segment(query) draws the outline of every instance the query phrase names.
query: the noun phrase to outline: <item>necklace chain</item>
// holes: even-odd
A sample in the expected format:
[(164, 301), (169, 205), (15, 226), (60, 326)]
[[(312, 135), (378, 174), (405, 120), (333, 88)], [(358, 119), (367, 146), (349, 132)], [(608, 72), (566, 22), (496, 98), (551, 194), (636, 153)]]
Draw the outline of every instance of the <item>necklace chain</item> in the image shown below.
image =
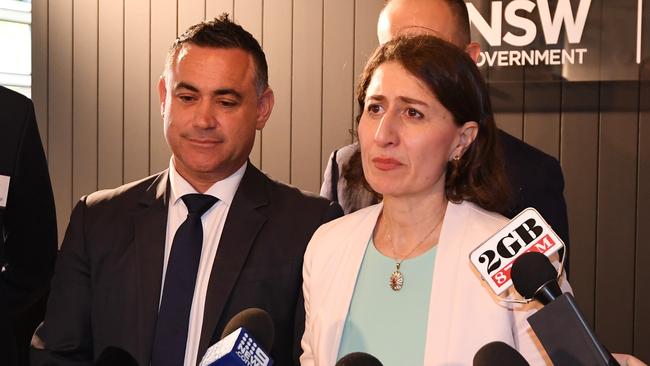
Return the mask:
[[(395, 262), (396, 269), (392, 273), (390, 277), (389, 284), (392, 290), (396, 291), (400, 291), (403, 286), (404, 282), (404, 277), (400, 270), (402, 262), (415, 252), (415, 250), (421, 246), (441, 224), (444, 218), (444, 211), (438, 222), (423, 238), (420, 242), (409, 251), (410, 252), (400, 259), (397, 257), (393, 240), (388, 229), (385, 236), (386, 240), (391, 243), (391, 250), (393, 254)], [(387, 223), (390, 222), (387, 215), (386, 217)]]
[[(391, 243), (391, 250), (393, 254), (396, 264), (401, 265), (402, 262), (415, 252), (416, 249), (426, 242), (426, 241), (431, 235), (440, 225), (442, 222), (444, 217), (444, 213), (438, 221), (438, 223), (421, 239), (419, 243), (415, 246), (404, 256), (400, 259), (397, 255), (392, 237), (388, 230), (385, 236), (386, 240)], [(386, 215), (388, 223), (390, 220)]]

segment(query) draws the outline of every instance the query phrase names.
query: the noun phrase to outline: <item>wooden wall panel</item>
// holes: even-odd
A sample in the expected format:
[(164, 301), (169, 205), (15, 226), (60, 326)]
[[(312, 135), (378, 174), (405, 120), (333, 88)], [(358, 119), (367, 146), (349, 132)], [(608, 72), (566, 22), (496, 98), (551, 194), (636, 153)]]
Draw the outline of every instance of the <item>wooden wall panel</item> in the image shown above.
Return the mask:
[(48, 152), (50, 175), (57, 204), (56, 209), (59, 232), (59, 239), (62, 239), (71, 210), (72, 194), (72, 55), (72, 39), (73, 11), (72, 0), (60, 0), (53, 6), (49, 6), (49, 15), (48, 34), (53, 36), (48, 37), (49, 50), (48, 71)]
[(305, 0), (293, 2), (293, 63), (292, 94), (291, 169), (291, 183), (309, 191), (318, 192), (320, 187), (321, 137), (322, 68), (323, 14), (323, 0)]
[(205, 0), (206, 15), (206, 19), (211, 19), (220, 15), (225, 12), (226, 12), (232, 15), (234, 6), (234, 0)]
[(150, 137), (149, 128), (150, 113), (149, 104), (150, 87), (149, 54), (150, 0), (126, 0), (125, 4), (124, 17), (124, 99), (124, 170), (123, 174), (125, 182), (133, 181), (149, 175), (149, 141)]
[(560, 129), (561, 83), (558, 81), (543, 81), (539, 82), (528, 82), (525, 84), (524, 97), (524, 131), (523, 140), (548, 154), (557, 158), (559, 157), (560, 141)]
[[(250, 33), (262, 44), (263, 26), (263, 22), (262, 18), (263, 12), (263, 0), (235, 0), (234, 9), (233, 13), (235, 14), (234, 20)], [(261, 159), (261, 151), (262, 139), (261, 132), (257, 131), (254, 145), (250, 154), (250, 161), (256, 166), (260, 167)]]
[(273, 111), (262, 133), (263, 143), (261, 147), (261, 168), (273, 178), (290, 183), (291, 159), (292, 72), (292, 22), (288, 20), (292, 18), (293, 5), (291, 0), (275, 0), (273, 1), (264, 1), (263, 42), (269, 70), (269, 83), (274, 92), (275, 98), (275, 103)]
[(650, 205), (650, 45), (650, 4), (646, 2), (643, 9), (642, 26), (641, 33), (643, 46), (641, 56), (640, 74), (639, 101), (638, 180), (637, 188), (636, 251), (635, 275), (634, 332), (634, 354), (647, 363), (650, 362), (650, 347), (648, 347), (650, 338), (650, 271), (647, 266), (650, 261)]
[(323, 102), (321, 167), (323, 171), (327, 165), (329, 157), (332, 151), (348, 144), (353, 140), (348, 130), (353, 126), (354, 116), (354, 92), (353, 88), (355, 77), (353, 73), (354, 59), (354, 2), (347, 0), (332, 0), (324, 2), (323, 68)]
[(650, 262), (650, 215), (650, 159), (650, 69), (646, 69), (642, 75), (643, 80), (640, 89), (640, 97), (638, 163), (638, 178), (636, 206), (637, 207), (636, 220), (635, 277), (634, 281), (635, 287), (634, 300), (634, 354), (646, 362), (650, 361), (650, 347), (648, 347), (650, 338), (650, 270), (647, 269)]
[[(604, 83), (601, 87), (601, 114), (599, 144), (598, 205), (597, 232), (597, 262), (595, 298), (596, 331), (602, 342), (611, 350), (618, 352), (632, 352), (633, 337), (634, 291), (632, 286), (634, 279), (634, 259), (637, 150), (637, 118), (638, 90), (621, 83)], [(616, 289), (616, 296), (612, 296), (612, 289)]]
[(123, 113), (124, 33), (124, 0), (120, 1), (99, 1), (99, 34), (98, 45), (99, 49), (98, 64), (99, 75), (98, 84), (98, 176), (97, 181), (99, 189), (112, 188), (123, 184)]
[(177, 35), (183, 34), (190, 26), (202, 21), (205, 17), (205, 0), (181, 0), (177, 2), (177, 12), (178, 10), (177, 19)]
[[(355, 0), (354, 19), (355, 19), (354, 32), (354, 69), (353, 73), (354, 81), (354, 91), (358, 83), (358, 79), (364, 68), (367, 61), (378, 45), (377, 34), (376, 30), (378, 17), (383, 7), (383, 1), (371, 0)], [(359, 114), (359, 109), (357, 103), (353, 103), (355, 116)]]
[[(629, 353), (633, 352), (634, 320), (634, 307), (635, 221), (636, 217), (638, 116), (639, 90), (637, 82), (601, 82), (601, 114), (599, 168), (599, 188), (598, 199), (596, 295), (595, 299), (596, 331), (602, 341), (610, 350)], [(636, 10), (637, 0), (623, 0), (615, 2), (602, 2), (602, 37), (604, 44), (618, 44), (614, 48), (600, 54), (602, 64), (610, 64), (607, 59), (611, 60), (613, 51), (617, 58), (634, 58), (634, 44), (632, 40), (636, 39), (636, 24), (628, 19), (632, 9)], [(631, 40), (629, 50), (620, 39)], [(611, 295), (612, 289), (616, 289), (616, 296)], [(606, 68), (600, 67), (601, 72), (607, 72)]]
[(72, 196), (72, 205), (83, 195), (91, 193), (98, 189), (98, 157), (97, 153), (98, 149), (98, 53), (98, 1), (82, 1), (76, 0), (73, 5), (74, 18), (73, 31), (73, 60), (73, 105), (72, 118), (73, 127)]
[(565, 184), (565, 193), (570, 229), (570, 243), (569, 258), (571, 258), (571, 267), (569, 279), (579, 306), (589, 323), (593, 326), (595, 317), (594, 306), (596, 259), (596, 225), (598, 174), (598, 163), (599, 84), (595, 83), (564, 83), (562, 91), (562, 112), (561, 164), (563, 169)]
[(504, 70), (500, 71), (489, 71), (490, 84), (489, 88), (494, 111), (495, 120), (497, 127), (517, 138), (523, 139), (523, 125), (524, 87), (523, 82), (519, 81), (509, 80), (516, 74), (523, 75), (523, 70)]
[(48, 85), (48, 53), (49, 49), (48, 38), (48, 27), (49, 21), (48, 6), (49, 0), (41, 0), (32, 3), (32, 64), (32, 100), (34, 104), (35, 111), (41, 139), (45, 153), (48, 153)]
[(168, 167), (171, 154), (164, 137), (163, 128), (163, 122), (161, 116), (160, 102), (158, 92), (158, 81), (164, 69), (164, 63), (168, 49), (176, 38), (176, 0), (156, 0), (155, 5), (150, 7), (150, 89), (150, 97), (149, 101), (150, 113), (150, 154), (149, 173), (153, 174)]

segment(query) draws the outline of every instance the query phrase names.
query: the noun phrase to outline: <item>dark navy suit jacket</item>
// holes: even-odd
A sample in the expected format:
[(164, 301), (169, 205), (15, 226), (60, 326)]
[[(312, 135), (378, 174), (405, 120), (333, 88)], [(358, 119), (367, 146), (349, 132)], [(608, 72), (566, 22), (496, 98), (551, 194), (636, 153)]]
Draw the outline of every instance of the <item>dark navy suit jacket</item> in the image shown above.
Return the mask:
[[(160, 297), (168, 206), (168, 175), (165, 171), (148, 178), (111, 190), (97, 192), (83, 198), (74, 208), (57, 263), (44, 325), (37, 331), (32, 354), (32, 365), (90, 365), (107, 346), (120, 347), (133, 355), (140, 365), (149, 365)], [(291, 365), (299, 353), (299, 343), (304, 325), (304, 307), (301, 301), (302, 264), (304, 251), (314, 231), (323, 223), (342, 215), (341, 207), (321, 197), (309, 196), (295, 188), (273, 181), (249, 163), (235, 195), (225, 223), (208, 285), (197, 363), (210, 345), (216, 343), (229, 320), (244, 309), (254, 307), (266, 310), (275, 322), (275, 336), (271, 356), (277, 365)]]

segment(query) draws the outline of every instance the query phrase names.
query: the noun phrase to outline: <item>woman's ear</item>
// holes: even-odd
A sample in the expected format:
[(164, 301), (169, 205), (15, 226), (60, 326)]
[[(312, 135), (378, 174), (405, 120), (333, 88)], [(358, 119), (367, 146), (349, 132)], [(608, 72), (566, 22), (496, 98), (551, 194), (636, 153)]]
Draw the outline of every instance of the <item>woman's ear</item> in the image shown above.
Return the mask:
[(473, 121), (468, 121), (463, 124), (459, 129), (459, 139), (458, 144), (454, 150), (452, 157), (452, 159), (457, 160), (464, 154), (475, 139), (478, 133), (479, 126), (477, 122)]

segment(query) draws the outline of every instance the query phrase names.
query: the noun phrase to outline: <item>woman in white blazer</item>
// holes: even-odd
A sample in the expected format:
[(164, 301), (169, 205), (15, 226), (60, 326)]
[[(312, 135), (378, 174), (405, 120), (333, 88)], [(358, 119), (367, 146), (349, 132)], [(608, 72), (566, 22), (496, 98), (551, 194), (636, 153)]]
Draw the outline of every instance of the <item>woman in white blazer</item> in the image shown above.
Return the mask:
[[(303, 270), (306, 325), (301, 344), (304, 352), (300, 359), (302, 365), (332, 366), (346, 353), (360, 351), (372, 354), (386, 365), (470, 365), (477, 350), (491, 341), (502, 341), (517, 349), (532, 365), (549, 363), (546, 356), (525, 319), (536, 310), (534, 305), (511, 305), (494, 296), (470, 264), (469, 253), (504, 226), (509, 220), (493, 212), (507, 204), (507, 184), (495, 136), (496, 130), (486, 86), (476, 66), (465, 52), (446, 42), (431, 36), (398, 37), (377, 49), (362, 74), (357, 95), (361, 113), (357, 127), (365, 179), (372, 189), (383, 196), (382, 202), (324, 225), (315, 233), (307, 249)], [(561, 280), (564, 290), (570, 290), (566, 281)]]

